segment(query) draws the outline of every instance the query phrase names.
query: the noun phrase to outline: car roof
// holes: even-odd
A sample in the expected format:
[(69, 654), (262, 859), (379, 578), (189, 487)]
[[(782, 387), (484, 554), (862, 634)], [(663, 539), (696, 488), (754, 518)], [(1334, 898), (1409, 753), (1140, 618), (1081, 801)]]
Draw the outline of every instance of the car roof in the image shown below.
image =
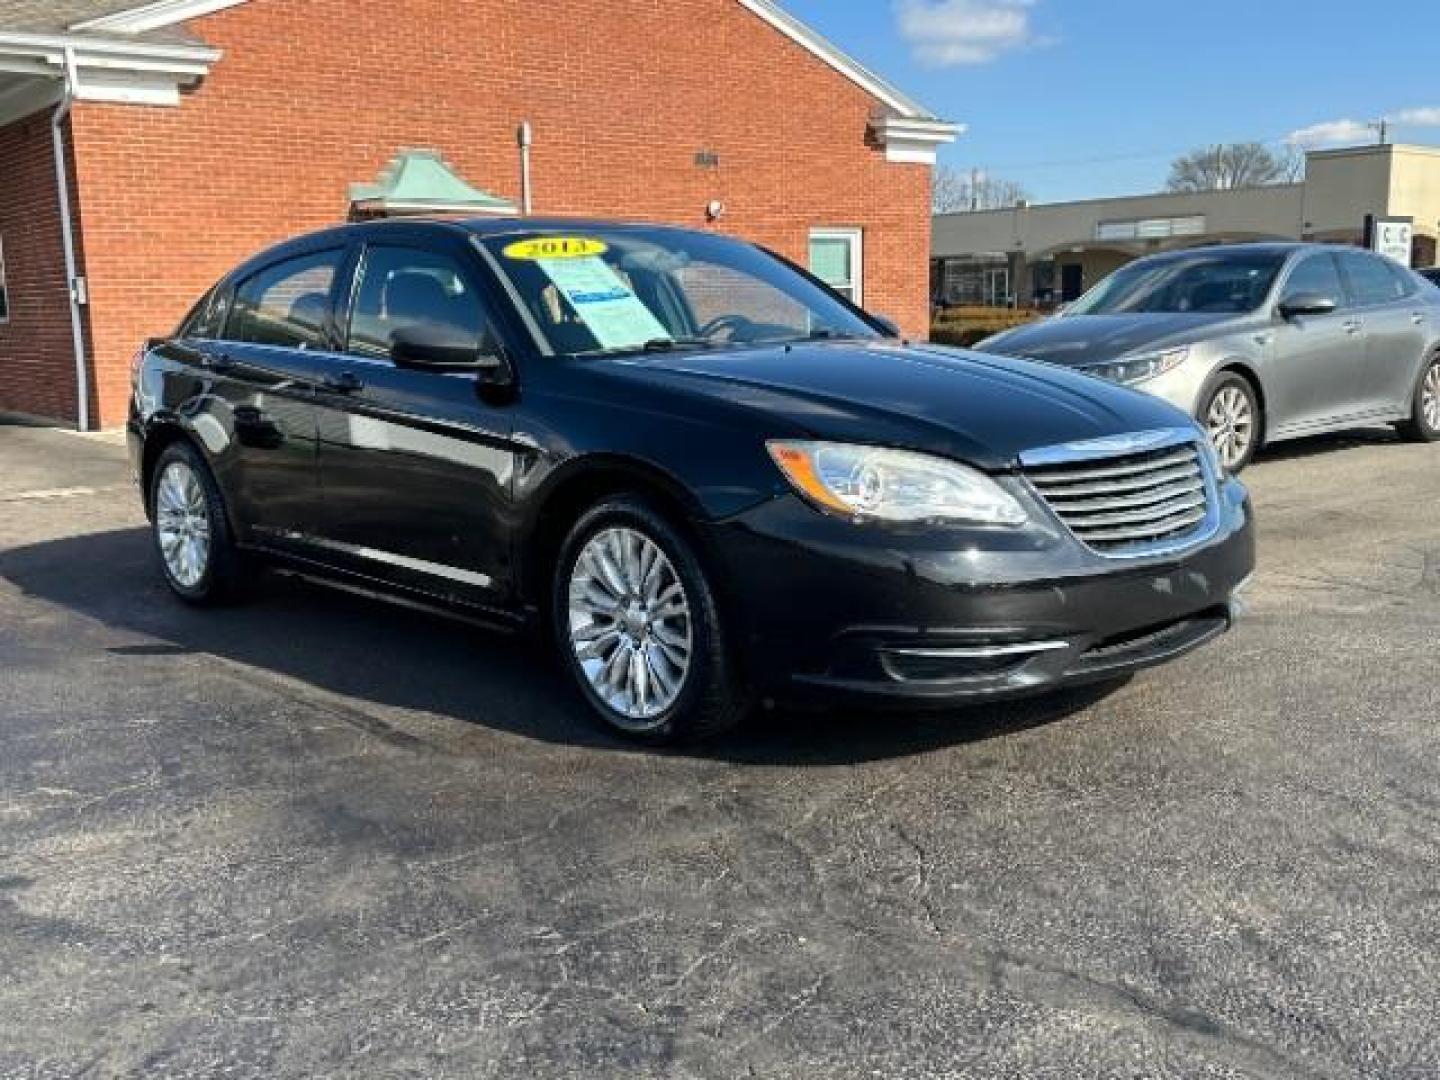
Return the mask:
[(1345, 251), (1353, 252), (1365, 250), (1348, 245), (1294, 241), (1272, 241), (1231, 244), (1205, 244), (1158, 253), (1145, 257), (1149, 260), (1157, 261), (1190, 257), (1199, 254), (1220, 253), (1238, 255), (1272, 255), (1287, 256), (1296, 252)]
[(358, 237), (380, 234), (390, 230), (405, 231), (428, 230), (465, 233), (481, 237), (490, 237), (529, 233), (583, 232), (603, 229), (609, 232), (631, 230), (689, 232), (701, 231), (667, 224), (636, 221), (627, 222), (593, 218), (531, 217), (500, 217), (468, 218), (415, 216), (372, 220), (345, 224), (297, 235), (254, 254), (232, 269), (223, 280), (234, 280), (266, 266), (290, 258), (350, 244)]

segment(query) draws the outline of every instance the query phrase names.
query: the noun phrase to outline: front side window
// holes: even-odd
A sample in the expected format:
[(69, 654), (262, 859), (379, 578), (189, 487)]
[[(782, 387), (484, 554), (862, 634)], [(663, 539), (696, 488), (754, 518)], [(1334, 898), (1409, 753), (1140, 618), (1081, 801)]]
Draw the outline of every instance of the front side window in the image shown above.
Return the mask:
[(349, 329), (348, 351), (357, 355), (381, 359), (389, 357), (397, 335), (412, 333), (434, 344), (470, 349), (482, 343), (487, 324), (482, 303), (471, 281), (454, 260), (444, 254), (402, 247), (372, 246), (366, 250)]
[(1341, 257), (1354, 300), (1357, 305), (1365, 306), (1389, 303), (1402, 299), (1405, 295), (1402, 283), (1385, 260), (1378, 256), (1356, 253), (1345, 253)]
[(810, 238), (809, 264), (811, 272), (854, 304), (861, 304), (862, 233), (856, 229), (823, 229), (812, 231)]
[(527, 233), (488, 237), (481, 241), (549, 351), (564, 355), (588, 356), (632, 352), (784, 343), (835, 338), (878, 338), (879, 332), (841, 300), (779, 259), (753, 246), (711, 234), (668, 229), (601, 227), (574, 233)]
[(1143, 260), (1117, 270), (1073, 305), (1066, 314), (1077, 315), (1144, 313), (1240, 314), (1256, 310), (1266, 300), (1286, 259), (1281, 254), (1208, 251)]
[(10, 318), (10, 307), (3, 246), (3, 238), (0, 238), (0, 324), (7, 323)]
[(331, 293), (343, 253), (337, 250), (309, 255), (271, 265), (255, 274), (237, 287), (227, 326), (227, 335), (231, 340), (287, 348), (313, 349), (326, 347), (325, 327), (330, 308)]
[(1345, 291), (1333, 256), (1328, 252), (1307, 257), (1296, 265), (1285, 287), (1285, 299), (1289, 300), (1304, 295), (1317, 296), (1329, 299), (1342, 306), (1345, 300)]

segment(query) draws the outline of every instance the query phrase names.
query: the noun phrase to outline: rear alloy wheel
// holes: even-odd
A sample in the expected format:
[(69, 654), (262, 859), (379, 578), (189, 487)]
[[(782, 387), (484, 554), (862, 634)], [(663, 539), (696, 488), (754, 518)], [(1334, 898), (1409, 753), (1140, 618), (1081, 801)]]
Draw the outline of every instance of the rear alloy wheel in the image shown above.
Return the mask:
[(612, 730), (627, 737), (653, 743), (672, 743), (715, 733), (735, 725), (743, 712), (744, 696), (724, 645), (716, 604), (702, 568), (685, 539), (660, 515), (639, 499), (619, 498), (599, 504), (579, 520), (565, 543), (556, 582), (553, 614), (558, 645), (586, 700)]
[(1247, 379), (1235, 374), (1227, 374), (1213, 387), (1201, 413), (1201, 419), (1223, 466), (1228, 473), (1237, 474), (1249, 464), (1258, 446), (1261, 420), (1255, 392)]
[(186, 442), (175, 442), (164, 450), (152, 473), (151, 502), (154, 539), (164, 575), (172, 591), (188, 603), (203, 605), (229, 600), (237, 593), (242, 573), (240, 556), (233, 543), (219, 488), (200, 454)]
[(1406, 437), (1416, 441), (1427, 442), (1440, 441), (1440, 352), (1429, 359), (1417, 385), (1411, 419), (1399, 427)]

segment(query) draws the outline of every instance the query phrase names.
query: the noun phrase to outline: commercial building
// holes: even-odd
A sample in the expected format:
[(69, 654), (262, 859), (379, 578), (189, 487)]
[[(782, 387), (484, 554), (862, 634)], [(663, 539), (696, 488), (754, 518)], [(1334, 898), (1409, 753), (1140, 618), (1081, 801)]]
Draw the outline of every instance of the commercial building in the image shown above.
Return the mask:
[(1121, 265), (1144, 255), (1180, 247), (1258, 240), (1298, 240), (1362, 244), (1366, 239), (1367, 217), (1399, 224), (1396, 235), (1410, 240), (1409, 260), (1413, 266), (1434, 266), (1440, 227), (1440, 147), (1380, 145), (1312, 152), (1307, 157), (1304, 181), (1300, 183), (1188, 194), (1159, 194), (937, 215), (932, 226), (932, 294), (945, 303), (1022, 304), (1070, 301)]
[(113, 427), (125, 417), (129, 361), (145, 338), (169, 331), (206, 286), (248, 254), (300, 231), (381, 213), (536, 213), (654, 220), (725, 230), (771, 246), (917, 334), (928, 324), (929, 199), (935, 150), (958, 131), (767, 0), (548, 0), (544, 5), (492, 0), (6, 0), (0, 13), (0, 409)]

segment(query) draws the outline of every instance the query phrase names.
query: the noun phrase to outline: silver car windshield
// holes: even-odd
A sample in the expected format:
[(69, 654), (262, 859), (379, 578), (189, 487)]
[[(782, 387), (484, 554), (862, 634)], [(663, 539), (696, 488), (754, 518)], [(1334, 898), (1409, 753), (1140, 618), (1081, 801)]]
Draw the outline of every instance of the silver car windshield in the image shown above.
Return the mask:
[(518, 233), (484, 238), (482, 243), (551, 353), (588, 356), (820, 340), (880, 338), (882, 334), (858, 311), (828, 289), (772, 255), (750, 245), (714, 235), (666, 229), (577, 227), (575, 231)]
[(1265, 301), (1286, 259), (1283, 254), (1261, 253), (1232, 254), (1210, 251), (1160, 259), (1143, 260), (1116, 271), (1069, 308), (1066, 315), (1096, 315), (1134, 313), (1188, 313), (1239, 314), (1256, 310)]

